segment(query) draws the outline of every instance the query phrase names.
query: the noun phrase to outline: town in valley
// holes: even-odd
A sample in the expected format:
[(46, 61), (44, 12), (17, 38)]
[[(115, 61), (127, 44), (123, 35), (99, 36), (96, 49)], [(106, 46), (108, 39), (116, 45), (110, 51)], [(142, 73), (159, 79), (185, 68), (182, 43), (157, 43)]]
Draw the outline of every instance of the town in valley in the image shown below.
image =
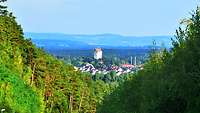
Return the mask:
[(114, 71), (116, 74), (116, 76), (119, 76), (125, 74), (134, 73), (138, 71), (138, 70), (142, 70), (143, 68), (143, 64), (138, 64), (137, 62), (137, 58), (135, 55), (134, 59), (131, 55), (130, 59), (130, 63), (126, 63), (118, 65), (114, 65), (110, 64), (109, 65), (105, 65), (103, 59), (103, 50), (100, 48), (95, 48), (94, 53), (93, 59), (97, 61), (100, 65), (101, 66), (96, 66), (92, 64), (87, 62), (82, 65), (78, 67), (79, 66), (75, 66), (73, 67), (77, 70), (80, 70), (82, 72), (87, 72), (92, 74), (93, 75), (97, 74), (101, 74), (105, 75), (109, 73)]

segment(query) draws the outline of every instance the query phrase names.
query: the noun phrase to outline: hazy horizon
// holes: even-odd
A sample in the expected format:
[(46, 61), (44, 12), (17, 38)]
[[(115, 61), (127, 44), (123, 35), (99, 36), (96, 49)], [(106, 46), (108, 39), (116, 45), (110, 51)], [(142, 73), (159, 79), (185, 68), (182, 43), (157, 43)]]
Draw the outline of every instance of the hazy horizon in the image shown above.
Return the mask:
[(161, 36), (172, 36), (173, 38), (174, 34), (170, 35), (171, 34), (165, 34), (161, 35), (163, 34), (157, 34), (150, 35), (146, 34), (148, 35), (143, 34), (145, 35), (141, 35), (127, 34), (128, 35), (124, 34), (110, 33), (102, 33), (92, 34), (94, 33), (89, 34), (90, 33), (86, 34), (77, 34), (79, 33), (75, 34), (76, 33), (72, 34), (74, 33), (69, 33), (55, 32), (28, 32), (24, 31), (25, 35), (27, 33), (42, 34), (53, 34), (68, 35), (83, 35), (87, 36), (88, 35), (88, 36), (101, 35), (115, 35), (129, 37), (147, 37), (156, 36), (154, 37)]

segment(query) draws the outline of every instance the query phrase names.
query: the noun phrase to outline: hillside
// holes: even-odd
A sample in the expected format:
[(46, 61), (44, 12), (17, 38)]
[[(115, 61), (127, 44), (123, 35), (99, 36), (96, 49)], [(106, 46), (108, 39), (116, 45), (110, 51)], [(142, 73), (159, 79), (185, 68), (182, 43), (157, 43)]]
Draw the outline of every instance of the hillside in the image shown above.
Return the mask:
[(173, 41), (173, 46), (172, 51), (165, 51), (157, 53), (153, 52), (150, 56), (149, 61), (145, 63), (144, 70), (139, 71), (130, 81), (127, 81), (123, 84), (117, 89), (105, 98), (102, 105), (98, 107), (97, 113), (200, 113), (200, 69), (200, 10), (198, 7), (197, 10), (193, 12), (191, 18), (186, 19), (184, 23), (185, 27), (179, 28), (176, 32), (176, 40)]
[(11, 13), (7, 11), (7, 7), (2, 5), (5, 0), (0, 0), (0, 66), (0, 111), (7, 113), (60, 113), (58, 112), (66, 113), (70, 113), (85, 112), (92, 113), (96, 112), (96, 106), (102, 102), (103, 96), (110, 92), (112, 88), (110, 84), (106, 84), (101, 81), (93, 81), (89, 74), (79, 72), (75, 70), (73, 66), (66, 65), (65, 63), (48, 54), (41, 49), (37, 48), (32, 42), (32, 41), (24, 37), (23, 30), (19, 24), (15, 21), (15, 17)]
[[(172, 47), (170, 50), (164, 49), (158, 53), (154, 48), (148, 60), (144, 65), (144, 69), (137, 71), (129, 76), (122, 76), (123, 80), (119, 79), (115, 82), (110, 81), (107, 83), (96, 78), (105, 79), (115, 79), (115, 73), (102, 77), (98, 75), (93, 79), (91, 75), (87, 73), (83, 73), (75, 69), (73, 66), (69, 65), (47, 53), (42, 49), (33, 44), (33, 43), (26, 34), (24, 35), (23, 30), (19, 24), (16, 21), (12, 13), (8, 11), (5, 5), (6, 0), (0, 0), (0, 108), (1, 112), (10, 113), (200, 113), (200, 29), (200, 8), (198, 8), (192, 13), (191, 17), (181, 23), (185, 25), (177, 29), (175, 38), (172, 43)], [(123, 36), (113, 35), (108, 34), (104, 35), (82, 36), (78, 35), (74, 36), (69, 36), (65, 42), (66, 35), (60, 34), (56, 34), (58, 43), (44, 43), (52, 46), (59, 45), (66, 47), (70, 46), (75, 47), (81, 44), (86, 46), (90, 45), (100, 45), (116, 47), (126, 45), (131, 46), (140, 46), (149, 45), (153, 38), (144, 39), (127, 37), (126, 42), (122, 42)], [(54, 35), (44, 34), (35, 35), (32, 39), (47, 40), (55, 40)], [(166, 38), (156, 37), (160, 40), (164, 40)], [(62, 42), (69, 43), (65, 45), (62, 45)], [(169, 41), (169, 36), (166, 40)]]

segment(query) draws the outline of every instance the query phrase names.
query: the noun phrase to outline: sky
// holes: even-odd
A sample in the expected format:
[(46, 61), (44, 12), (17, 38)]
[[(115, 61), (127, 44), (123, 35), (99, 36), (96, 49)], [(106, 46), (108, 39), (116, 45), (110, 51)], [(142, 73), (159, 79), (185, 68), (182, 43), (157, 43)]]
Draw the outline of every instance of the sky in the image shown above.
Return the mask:
[(195, 9), (200, 2), (200, 0), (8, 0), (8, 7), (10, 11), (12, 11), (17, 18), (17, 20), (22, 26), (25, 32), (52, 33), (78, 34), (102, 34), (109, 33), (116, 34), (137, 36), (156, 35), (174, 35), (175, 31), (179, 26), (180, 19), (186, 18), (190, 16), (190, 12)]

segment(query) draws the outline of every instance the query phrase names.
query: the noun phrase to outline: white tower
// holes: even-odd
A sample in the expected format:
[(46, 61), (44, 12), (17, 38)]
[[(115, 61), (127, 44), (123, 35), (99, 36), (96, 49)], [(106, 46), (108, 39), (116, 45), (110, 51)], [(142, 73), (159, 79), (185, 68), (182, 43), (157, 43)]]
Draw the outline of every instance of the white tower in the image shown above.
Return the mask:
[(135, 61), (134, 65), (137, 66), (137, 57), (135, 55)]
[(133, 65), (133, 57), (131, 55), (131, 65)]
[(96, 60), (102, 59), (102, 53), (103, 53), (101, 49), (102, 48), (96, 48), (94, 52), (94, 59), (98, 59)]

